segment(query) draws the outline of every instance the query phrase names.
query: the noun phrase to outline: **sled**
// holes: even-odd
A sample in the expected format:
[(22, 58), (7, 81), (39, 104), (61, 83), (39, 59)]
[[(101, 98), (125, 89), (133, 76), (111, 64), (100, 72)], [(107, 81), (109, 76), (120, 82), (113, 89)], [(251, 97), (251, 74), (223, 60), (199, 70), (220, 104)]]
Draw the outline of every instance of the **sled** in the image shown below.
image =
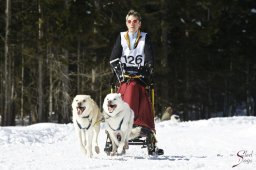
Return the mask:
[[(142, 69), (140, 71), (140, 73), (146, 72), (145, 73), (149, 72), (148, 68), (144, 67), (138, 67), (130, 68), (127, 72), (126, 66), (117, 59), (110, 62), (110, 63), (114, 72), (118, 82), (116, 83), (112, 77), (111, 89), (111, 93), (112, 93), (116, 92), (118, 88), (118, 84), (124, 81), (126, 82), (131, 80), (132, 79), (137, 79), (143, 83), (146, 89), (150, 95), (151, 106), (154, 114), (154, 86), (153, 81), (152, 81), (148, 79), (143, 75), (138, 74), (138, 69)], [(134, 125), (134, 127), (139, 126), (141, 127), (141, 131), (139, 137), (136, 138), (128, 141), (128, 145), (140, 145), (142, 149), (146, 147), (148, 155), (163, 155), (164, 153), (165, 152), (161, 149), (157, 148), (156, 144), (157, 142), (154, 131), (147, 127), (138, 125)], [(112, 150), (112, 142), (107, 131), (106, 130), (107, 137), (104, 150), (108, 156), (110, 154)]]

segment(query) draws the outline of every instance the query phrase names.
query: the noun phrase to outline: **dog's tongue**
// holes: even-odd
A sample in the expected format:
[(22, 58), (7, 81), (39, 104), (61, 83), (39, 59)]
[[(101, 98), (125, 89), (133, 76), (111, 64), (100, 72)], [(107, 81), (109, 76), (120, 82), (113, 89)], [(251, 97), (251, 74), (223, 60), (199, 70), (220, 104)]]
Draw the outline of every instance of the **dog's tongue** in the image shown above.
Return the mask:
[(85, 109), (84, 107), (78, 107), (77, 110), (78, 115), (81, 115)]
[(111, 114), (114, 110), (114, 108), (109, 106), (108, 109), (108, 110)]
[(111, 114), (113, 112), (116, 107), (116, 105), (108, 105), (108, 110)]

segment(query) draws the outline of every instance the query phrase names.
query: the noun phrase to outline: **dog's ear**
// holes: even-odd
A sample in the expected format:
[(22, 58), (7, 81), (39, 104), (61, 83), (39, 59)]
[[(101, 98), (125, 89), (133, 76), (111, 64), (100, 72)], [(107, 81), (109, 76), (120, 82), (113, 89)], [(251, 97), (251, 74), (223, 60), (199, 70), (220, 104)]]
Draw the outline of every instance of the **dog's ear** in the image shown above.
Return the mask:
[(121, 93), (117, 93), (118, 97), (121, 97)]

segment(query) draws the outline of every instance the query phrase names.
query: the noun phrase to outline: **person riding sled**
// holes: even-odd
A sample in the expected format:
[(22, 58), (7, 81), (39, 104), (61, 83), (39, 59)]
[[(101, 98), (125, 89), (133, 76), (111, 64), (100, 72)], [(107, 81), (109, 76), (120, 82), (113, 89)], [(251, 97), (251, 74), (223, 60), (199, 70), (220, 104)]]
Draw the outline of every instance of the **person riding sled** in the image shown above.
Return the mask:
[[(117, 92), (121, 94), (123, 100), (128, 103), (131, 108), (135, 113), (134, 122), (134, 126), (138, 126), (143, 127), (144, 131), (148, 131), (153, 134), (157, 131), (155, 130), (154, 117), (154, 110), (152, 109), (152, 105), (148, 88), (152, 85), (153, 82), (152, 77), (154, 65), (154, 57), (150, 37), (147, 32), (140, 32), (141, 22), (141, 16), (138, 12), (134, 10), (130, 10), (126, 16), (126, 25), (128, 30), (124, 32), (120, 32), (117, 38), (111, 53), (110, 59), (110, 63), (115, 73), (118, 80), (118, 85)], [(159, 154), (163, 154), (163, 149), (159, 149)]]

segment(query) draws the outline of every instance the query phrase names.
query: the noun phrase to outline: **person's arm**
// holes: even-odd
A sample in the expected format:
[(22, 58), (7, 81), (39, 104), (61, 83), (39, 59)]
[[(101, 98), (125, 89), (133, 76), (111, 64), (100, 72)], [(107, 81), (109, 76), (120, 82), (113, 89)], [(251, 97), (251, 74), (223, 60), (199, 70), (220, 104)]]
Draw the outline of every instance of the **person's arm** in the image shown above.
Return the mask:
[(119, 33), (119, 36), (117, 38), (111, 53), (110, 60), (110, 64), (113, 72), (113, 76), (111, 80), (112, 87), (117, 81), (118, 79), (118, 82), (121, 81), (120, 78), (121, 72), (119, 64), (119, 60), (118, 61), (116, 60), (121, 58), (122, 52), (121, 37)]
[(145, 82), (147, 82), (147, 84), (153, 84), (153, 79), (154, 59), (154, 55), (152, 46), (150, 38), (151, 37), (147, 34), (145, 38), (145, 45), (144, 49), (145, 55), (145, 65), (144, 70)]
[(120, 33), (119, 36), (117, 38), (111, 53), (110, 60), (111, 61), (117, 58), (120, 58), (122, 54), (122, 50), (121, 39)]
[(149, 66), (153, 68), (154, 66), (154, 57), (153, 50), (150, 37), (149, 34), (147, 34), (145, 40), (145, 45), (144, 49), (145, 55), (145, 66)]

